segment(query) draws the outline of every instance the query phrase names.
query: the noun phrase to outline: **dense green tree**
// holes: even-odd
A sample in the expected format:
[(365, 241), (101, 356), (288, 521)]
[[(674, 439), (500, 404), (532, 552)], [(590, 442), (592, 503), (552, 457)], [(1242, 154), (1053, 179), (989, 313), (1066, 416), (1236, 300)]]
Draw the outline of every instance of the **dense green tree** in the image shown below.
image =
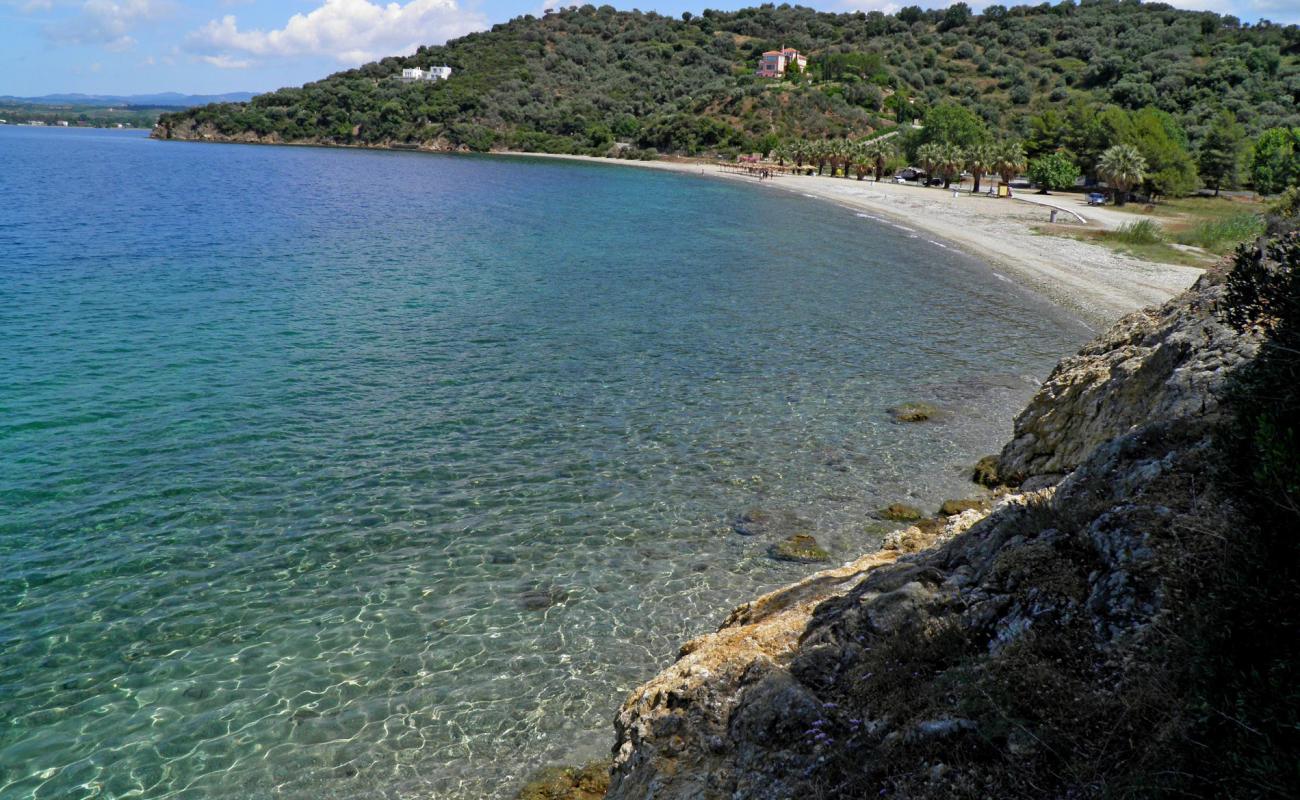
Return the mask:
[(958, 147), (968, 147), (977, 143), (987, 141), (990, 137), (988, 126), (983, 120), (967, 108), (954, 104), (942, 104), (930, 108), (924, 115), (922, 128), (916, 132), (914, 140), (916, 145), (933, 142), (954, 145)]
[(1182, 196), (1193, 193), (1200, 185), (1195, 162), (1182, 129), (1172, 115), (1154, 108), (1144, 108), (1132, 114), (1133, 133), (1130, 138), (1121, 139), (1120, 143), (1130, 143), (1138, 148), (1148, 165), (1144, 184), (1151, 196)]
[(1235, 188), (1239, 183), (1240, 164), (1245, 142), (1244, 132), (1232, 112), (1224, 110), (1216, 116), (1201, 143), (1198, 153), (1198, 165), (1201, 176), (1217, 195), (1222, 187)]
[(1264, 132), (1255, 143), (1250, 170), (1255, 190), (1263, 194), (1275, 194), (1295, 185), (1300, 185), (1300, 128), (1274, 128)]
[(1057, 152), (1041, 156), (1029, 161), (1028, 174), (1030, 179), (1039, 186), (1042, 193), (1046, 194), (1053, 190), (1061, 190), (1070, 188), (1074, 185), (1080, 174), (1079, 168), (1069, 156), (1062, 152)]

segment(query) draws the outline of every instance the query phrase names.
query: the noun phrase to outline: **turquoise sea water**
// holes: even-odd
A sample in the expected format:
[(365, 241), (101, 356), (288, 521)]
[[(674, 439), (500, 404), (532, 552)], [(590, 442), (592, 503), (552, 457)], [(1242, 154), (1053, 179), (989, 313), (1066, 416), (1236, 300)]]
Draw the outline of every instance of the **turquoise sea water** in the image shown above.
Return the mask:
[[(151, 142), (136, 132), (0, 129), (0, 798), (474, 798), (506, 796), (533, 767), (602, 756), (623, 694), (671, 660), (681, 641), (714, 627), (729, 606), (810, 570), (767, 558), (768, 540), (731, 533), (730, 519), (750, 506), (799, 513), (839, 560), (872, 548), (879, 534), (863, 528), (868, 509), (903, 498), (929, 505), (968, 492), (965, 467), (998, 445), (1034, 382), (1087, 331), (966, 256), (850, 212), (764, 187), (615, 167), (497, 158)], [(912, 399), (937, 401), (953, 414), (939, 424), (893, 425), (884, 410)]]

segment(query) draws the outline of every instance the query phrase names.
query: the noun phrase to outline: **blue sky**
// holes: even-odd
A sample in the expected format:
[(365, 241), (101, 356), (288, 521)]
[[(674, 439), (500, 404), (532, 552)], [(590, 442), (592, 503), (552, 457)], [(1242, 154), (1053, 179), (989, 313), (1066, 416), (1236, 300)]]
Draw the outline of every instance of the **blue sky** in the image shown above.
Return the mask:
[[(169, 91), (200, 93), (267, 90), (302, 83), (384, 55), (411, 52), (417, 44), (433, 44), (526, 13), (540, 14), (546, 5), (571, 4), (577, 0), (0, 0), (0, 94), (25, 96), (59, 92), (123, 94)], [(1172, 5), (1234, 14), (1244, 21), (1300, 22), (1300, 0), (1171, 0)], [(620, 8), (640, 8), (674, 15), (706, 8), (730, 9), (758, 4), (754, 2), (644, 0), (610, 3)], [(899, 5), (947, 6), (944, 0), (806, 0), (804, 4), (830, 11), (858, 9), (895, 10)], [(977, 10), (986, 3), (970, 2)]]

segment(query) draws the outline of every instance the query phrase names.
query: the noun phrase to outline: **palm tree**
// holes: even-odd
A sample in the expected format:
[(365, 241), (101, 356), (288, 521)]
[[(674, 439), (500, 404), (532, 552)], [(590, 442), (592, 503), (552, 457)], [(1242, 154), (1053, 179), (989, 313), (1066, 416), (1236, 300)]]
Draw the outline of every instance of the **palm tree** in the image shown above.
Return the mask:
[(972, 193), (977, 194), (980, 190), (981, 179), (983, 175), (991, 171), (994, 167), (998, 155), (996, 150), (990, 143), (976, 143), (967, 148), (965, 152), (965, 168), (973, 174), (973, 184)]
[(1009, 186), (1012, 180), (1027, 167), (1027, 157), (1023, 145), (1017, 140), (1004, 143), (996, 149), (992, 170), (998, 174), (1004, 184)]
[(792, 157), (795, 161), (798, 168), (802, 168), (810, 153), (810, 143), (805, 139), (795, 139), (791, 147)]
[(947, 189), (954, 178), (959, 178), (962, 169), (965, 162), (965, 155), (962, 149), (955, 144), (945, 143), (939, 146), (937, 153), (938, 168), (944, 180), (943, 188)]
[(925, 172), (925, 182), (928, 186), (933, 171), (941, 158), (940, 144), (929, 142), (919, 146), (916, 151), (917, 159), (920, 161)]
[(834, 141), (834, 152), (836, 161), (842, 169), (844, 178), (848, 179), (850, 170), (855, 154), (855, 144), (847, 138), (841, 138)]
[(866, 142), (856, 142), (852, 144), (852, 163), (856, 177), (861, 182), (870, 171), (871, 157), (869, 151), (870, 144)]
[(1117, 206), (1123, 206), (1131, 189), (1145, 178), (1148, 166), (1145, 159), (1135, 146), (1125, 144), (1119, 144), (1111, 147), (1103, 153), (1098, 163), (1098, 173), (1114, 190), (1114, 201)]
[(878, 183), (882, 178), (885, 165), (895, 154), (895, 147), (891, 139), (877, 138), (865, 143), (864, 154), (869, 161), (874, 164), (875, 179)]
[(809, 157), (810, 162), (816, 164), (817, 168), (817, 175), (822, 175), (825, 166), (832, 156), (831, 147), (831, 143), (825, 140), (818, 140), (811, 143)]

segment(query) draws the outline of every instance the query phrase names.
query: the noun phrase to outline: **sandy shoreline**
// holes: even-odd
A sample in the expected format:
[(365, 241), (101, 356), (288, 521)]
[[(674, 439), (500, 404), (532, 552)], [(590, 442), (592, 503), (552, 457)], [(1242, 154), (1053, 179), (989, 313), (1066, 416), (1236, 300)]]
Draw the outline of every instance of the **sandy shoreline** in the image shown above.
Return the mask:
[(1032, 229), (1048, 226), (1051, 208), (1040, 204), (1047, 201), (1084, 216), (1089, 222), (1080, 224), (1066, 213), (1057, 214), (1060, 229), (1112, 228), (1129, 218), (1108, 209), (1089, 209), (1070, 196), (1026, 199), (1022, 202), (964, 194), (954, 198), (951, 191), (890, 183), (826, 177), (787, 176), (761, 181), (748, 176), (723, 172), (712, 164), (681, 161), (634, 161), (578, 156), (512, 153), (499, 155), (524, 156), (647, 168), (748, 183), (762, 190), (797, 192), (810, 198), (830, 201), (879, 221), (931, 234), (986, 262), (1011, 279), (1075, 314), (1090, 326), (1100, 330), (1128, 312), (1164, 301), (1190, 286), (1203, 271), (1197, 268), (1143, 261), (1088, 242), (1037, 233)]

